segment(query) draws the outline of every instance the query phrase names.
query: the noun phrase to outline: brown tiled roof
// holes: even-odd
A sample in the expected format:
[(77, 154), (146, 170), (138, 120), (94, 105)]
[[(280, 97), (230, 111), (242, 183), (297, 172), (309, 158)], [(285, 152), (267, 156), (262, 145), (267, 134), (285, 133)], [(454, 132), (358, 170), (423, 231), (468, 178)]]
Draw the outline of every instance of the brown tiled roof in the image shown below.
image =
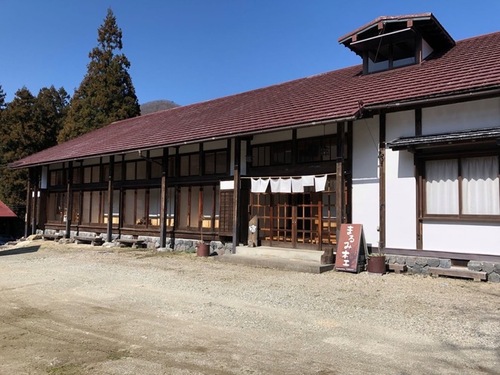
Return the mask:
[(362, 76), (362, 67), (359, 65), (205, 102), (189, 105), (113, 123), (90, 133), (17, 161), (10, 166), (18, 168), (144, 149), (149, 149), (180, 144), (274, 130), (294, 126), (353, 118), (358, 115), (360, 101), (367, 107), (412, 100), (441, 97), (462, 93), (500, 88), (500, 32), (461, 41), (441, 56), (437, 56), (420, 64)]
[(17, 216), (6, 204), (1, 201), (0, 202), (0, 218), (8, 218), (12, 217), (13, 218), (17, 217)]

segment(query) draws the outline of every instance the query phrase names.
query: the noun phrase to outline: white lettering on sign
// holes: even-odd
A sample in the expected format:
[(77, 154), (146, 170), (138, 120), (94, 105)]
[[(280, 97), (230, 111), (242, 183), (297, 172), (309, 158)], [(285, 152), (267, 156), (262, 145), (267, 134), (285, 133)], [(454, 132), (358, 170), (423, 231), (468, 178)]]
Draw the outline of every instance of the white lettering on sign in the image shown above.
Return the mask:
[(348, 241), (345, 241), (343, 245), (342, 257), (343, 259), (343, 266), (345, 267), (349, 267), (350, 265), (349, 255), (351, 254), (349, 250), (353, 249), (351, 244), (355, 241), (353, 233), (354, 226), (350, 225), (347, 228)]

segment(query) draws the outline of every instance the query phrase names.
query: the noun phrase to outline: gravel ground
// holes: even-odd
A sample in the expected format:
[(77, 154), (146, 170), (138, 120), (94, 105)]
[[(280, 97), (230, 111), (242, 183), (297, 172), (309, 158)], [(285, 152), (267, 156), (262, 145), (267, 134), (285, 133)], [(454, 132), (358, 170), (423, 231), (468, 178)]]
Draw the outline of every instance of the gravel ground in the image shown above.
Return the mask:
[(330, 272), (319, 275), (250, 267), (216, 262), (211, 258), (198, 258), (191, 254), (158, 253), (154, 251), (96, 247), (72, 244), (64, 245), (40, 241), (25, 242), (0, 249), (0, 374), (366, 374), (500, 374), (500, 284), (475, 282), (455, 279), (389, 274), (383, 276)]

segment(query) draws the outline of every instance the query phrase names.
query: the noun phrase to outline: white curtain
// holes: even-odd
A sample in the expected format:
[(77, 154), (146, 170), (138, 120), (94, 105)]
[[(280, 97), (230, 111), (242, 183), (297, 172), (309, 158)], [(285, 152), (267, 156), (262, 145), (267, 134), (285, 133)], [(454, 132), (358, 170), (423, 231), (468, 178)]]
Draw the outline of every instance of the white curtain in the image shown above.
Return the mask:
[(449, 160), (426, 161), (426, 214), (459, 214), (458, 181), (458, 159), (451, 159)]
[(254, 193), (265, 193), (269, 184), (269, 179), (256, 178), (252, 178), (251, 181), (251, 192)]
[(481, 214), (500, 215), (500, 210), (499, 176), (498, 175), (499, 171), (498, 156), (484, 157), (468, 158), (462, 159), (462, 205), (464, 214)]
[(323, 175), (325, 176), (315, 177), (315, 191), (318, 192), (324, 191), (326, 186), (327, 179), (327, 175)]

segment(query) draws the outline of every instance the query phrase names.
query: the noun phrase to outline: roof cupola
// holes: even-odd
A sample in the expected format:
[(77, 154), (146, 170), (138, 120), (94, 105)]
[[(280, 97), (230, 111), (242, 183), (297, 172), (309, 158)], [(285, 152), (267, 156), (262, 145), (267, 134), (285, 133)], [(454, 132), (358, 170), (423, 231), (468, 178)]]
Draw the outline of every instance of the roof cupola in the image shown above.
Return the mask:
[(339, 38), (339, 42), (363, 58), (363, 74), (372, 73), (420, 63), (434, 53), (446, 51), (455, 45), (454, 40), (431, 13), (400, 16), (382, 16), (346, 35)]

